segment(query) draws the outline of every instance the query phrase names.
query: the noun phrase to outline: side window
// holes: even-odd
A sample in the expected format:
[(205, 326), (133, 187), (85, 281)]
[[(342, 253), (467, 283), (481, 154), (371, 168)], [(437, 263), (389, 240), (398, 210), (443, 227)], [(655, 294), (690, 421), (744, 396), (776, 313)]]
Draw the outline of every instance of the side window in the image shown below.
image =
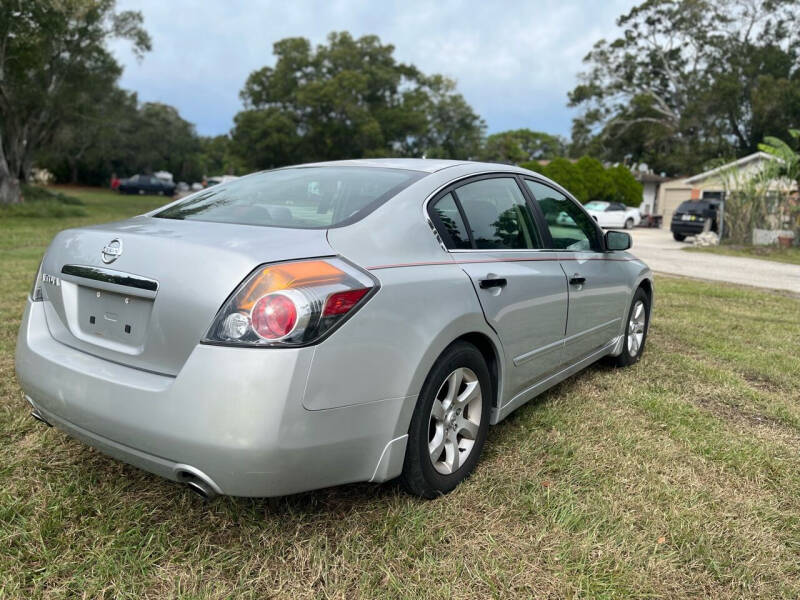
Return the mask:
[(609, 206), (608, 211), (625, 211), (625, 207), (622, 204), (618, 203), (611, 203)]
[(525, 179), (526, 183), (543, 213), (555, 247), (561, 249), (573, 251), (588, 250), (599, 250), (600, 246), (596, 227), (591, 217), (582, 210), (568, 198), (559, 192), (541, 183)]
[(533, 217), (522, 193), (514, 179), (506, 177), (475, 181), (464, 185), (455, 190), (455, 194), (462, 207), (475, 244), (476, 249), (525, 249), (542, 248), (534, 224)]
[(439, 232), (446, 247), (450, 249), (468, 249), (472, 247), (462, 218), (452, 194), (448, 193), (437, 201), (433, 206), (431, 212), (431, 216)]

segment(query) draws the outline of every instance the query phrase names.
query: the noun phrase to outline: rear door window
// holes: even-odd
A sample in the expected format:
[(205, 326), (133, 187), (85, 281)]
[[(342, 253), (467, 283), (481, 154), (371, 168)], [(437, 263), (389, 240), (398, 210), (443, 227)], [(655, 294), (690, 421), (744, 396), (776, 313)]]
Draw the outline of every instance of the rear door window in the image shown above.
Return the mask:
[(499, 177), (474, 181), (458, 187), (455, 191), (455, 195), (463, 210), (476, 249), (534, 249), (542, 247), (534, 222), (532, 214), (515, 179), (508, 177)]
[(446, 247), (449, 249), (467, 249), (471, 248), (471, 242), (458, 207), (452, 193), (448, 193), (433, 204), (431, 213), (430, 213)]

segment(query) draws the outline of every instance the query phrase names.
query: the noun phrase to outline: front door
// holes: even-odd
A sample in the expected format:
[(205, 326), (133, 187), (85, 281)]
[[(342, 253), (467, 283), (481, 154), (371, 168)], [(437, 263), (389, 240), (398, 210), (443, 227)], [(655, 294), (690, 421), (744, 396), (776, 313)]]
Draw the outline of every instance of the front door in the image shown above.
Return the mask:
[(515, 176), (491, 176), (472, 180), (449, 191), (432, 203), (430, 213), (453, 255), (472, 281), (488, 323), (495, 329), (502, 343), (506, 360), (507, 397), (511, 397), (557, 370), (563, 362), (563, 341), (567, 316), (567, 283), (557, 252), (543, 249), (542, 236)]
[[(565, 334), (564, 356), (566, 361), (573, 363), (597, 351), (610, 342), (621, 331), (622, 321), (627, 305), (629, 292), (621, 259), (614, 254), (603, 251), (602, 232), (593, 220), (578, 203), (551, 187), (540, 182), (526, 179), (526, 183), (541, 211), (541, 216), (548, 226), (551, 247), (558, 252), (560, 263), (568, 282), (569, 303), (568, 318)], [(569, 214), (569, 220), (563, 217), (557, 221), (552, 215)]]

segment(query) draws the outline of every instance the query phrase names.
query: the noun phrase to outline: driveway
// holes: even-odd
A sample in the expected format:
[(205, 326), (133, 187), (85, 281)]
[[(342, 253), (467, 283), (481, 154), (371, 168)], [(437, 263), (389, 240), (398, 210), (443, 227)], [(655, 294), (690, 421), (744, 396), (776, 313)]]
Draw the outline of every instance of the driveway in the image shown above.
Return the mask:
[(683, 251), (691, 244), (684, 242), (675, 242), (669, 230), (637, 228), (632, 231), (633, 242), (632, 253), (647, 263), (653, 271), (696, 278), (734, 283), (765, 288), (783, 290), (800, 294), (800, 266), (758, 259), (726, 256), (709, 253)]

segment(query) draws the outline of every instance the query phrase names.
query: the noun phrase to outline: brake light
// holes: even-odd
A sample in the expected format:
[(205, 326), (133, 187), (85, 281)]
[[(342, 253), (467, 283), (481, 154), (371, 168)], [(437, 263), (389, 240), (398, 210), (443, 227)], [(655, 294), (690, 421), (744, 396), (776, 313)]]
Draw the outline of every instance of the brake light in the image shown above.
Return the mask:
[(340, 258), (330, 258), (263, 265), (246, 278), (220, 310), (204, 340), (206, 342), (258, 346), (298, 346), (318, 342), (358, 309), (377, 289), (377, 281), (370, 275)]
[(345, 314), (370, 290), (363, 288), (361, 289), (351, 290), (340, 292), (333, 294), (328, 298), (323, 311), (323, 316), (331, 316)]

